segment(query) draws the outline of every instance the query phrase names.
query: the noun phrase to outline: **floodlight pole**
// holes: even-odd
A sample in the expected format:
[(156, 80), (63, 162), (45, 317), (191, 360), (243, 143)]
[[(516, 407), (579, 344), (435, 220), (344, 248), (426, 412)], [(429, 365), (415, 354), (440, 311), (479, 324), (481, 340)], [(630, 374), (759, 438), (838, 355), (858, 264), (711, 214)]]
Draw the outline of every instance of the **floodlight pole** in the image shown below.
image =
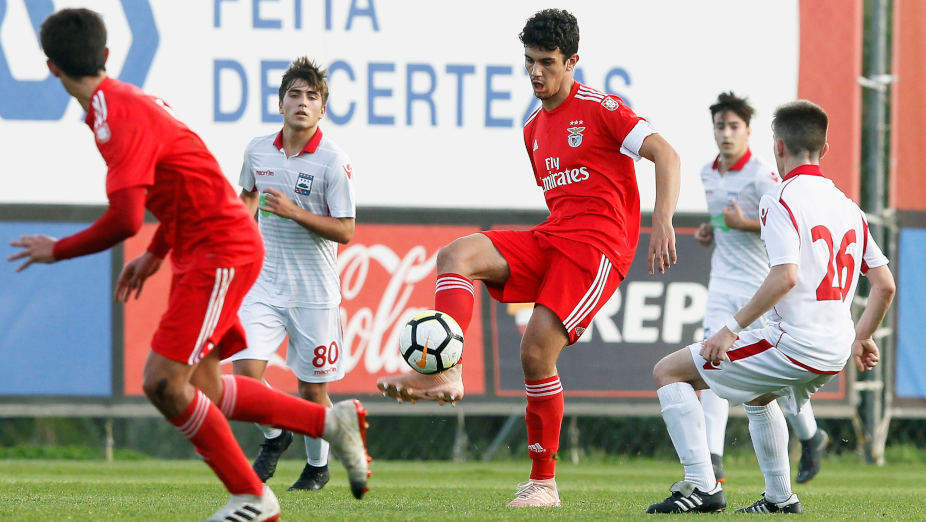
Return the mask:
[[(865, 88), (864, 97), (868, 117), (863, 126), (864, 139), (867, 147), (862, 184), (863, 204), (869, 219), (870, 231), (875, 242), (888, 252), (889, 225), (891, 221), (885, 202), (886, 168), (886, 145), (888, 89), (895, 78), (888, 73), (888, 11), (892, 0), (871, 0), (868, 30), (870, 45), (868, 76), (858, 81)], [(856, 387), (860, 394), (860, 414), (864, 436), (863, 446), (865, 459), (868, 463), (883, 464), (886, 435), (890, 418), (889, 408), (885, 408), (886, 397), (892, 392), (884, 386), (886, 379), (887, 356), (894, 355), (888, 349), (894, 340), (889, 330), (881, 328), (879, 339), (875, 339), (882, 351), (882, 362), (871, 371), (861, 374)]]

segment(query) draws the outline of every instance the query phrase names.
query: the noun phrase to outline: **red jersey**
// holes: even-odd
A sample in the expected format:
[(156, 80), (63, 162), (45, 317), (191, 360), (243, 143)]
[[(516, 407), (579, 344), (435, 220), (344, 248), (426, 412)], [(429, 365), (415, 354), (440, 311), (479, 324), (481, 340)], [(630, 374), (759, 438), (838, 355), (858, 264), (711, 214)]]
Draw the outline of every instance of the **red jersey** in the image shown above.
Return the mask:
[(163, 101), (145, 93), (136, 87), (107, 77), (93, 93), (85, 121), (93, 129), (97, 146), (108, 166), (106, 185), (107, 194), (130, 187), (143, 187), (147, 189), (145, 206), (161, 222), (155, 241), (171, 249), (174, 272), (234, 266), (263, 259), (264, 249), (256, 223), (221, 171), (220, 167), (201, 139), (184, 124), (176, 119)]
[(534, 230), (592, 245), (606, 255), (621, 275), (626, 275), (637, 247), (640, 219), (639, 196), (634, 166), (642, 141), (654, 131), (619, 98), (590, 88), (575, 81), (568, 98), (553, 110), (537, 109), (524, 126), (524, 139), (538, 186), (542, 188), (551, 215)]

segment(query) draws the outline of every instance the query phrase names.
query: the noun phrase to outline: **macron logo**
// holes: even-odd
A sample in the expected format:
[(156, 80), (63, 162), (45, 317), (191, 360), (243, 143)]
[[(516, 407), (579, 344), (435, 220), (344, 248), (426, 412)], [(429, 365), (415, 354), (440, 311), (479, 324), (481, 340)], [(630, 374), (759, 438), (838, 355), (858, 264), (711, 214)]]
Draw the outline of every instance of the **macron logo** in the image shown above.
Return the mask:
[(536, 443), (528, 445), (529, 452), (540, 453), (545, 453), (547, 450), (539, 443)]
[(768, 211), (767, 207), (766, 209), (761, 209), (761, 218), (763, 227), (766, 223)]
[(271, 170), (257, 170), (255, 175), (262, 176), (273, 176), (274, 172)]

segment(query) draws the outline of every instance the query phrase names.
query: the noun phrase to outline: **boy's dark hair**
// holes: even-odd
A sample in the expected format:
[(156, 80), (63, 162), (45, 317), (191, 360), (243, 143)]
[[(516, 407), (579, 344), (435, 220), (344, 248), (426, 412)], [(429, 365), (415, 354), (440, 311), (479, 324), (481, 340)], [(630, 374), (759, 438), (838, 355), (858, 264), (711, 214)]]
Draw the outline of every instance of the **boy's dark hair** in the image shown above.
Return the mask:
[(78, 78), (97, 75), (101, 70), (105, 70), (105, 56), (107, 33), (103, 20), (96, 12), (82, 8), (62, 9), (48, 16), (42, 24), (40, 30), (40, 41), (44, 52), (50, 61), (69, 77)]
[(717, 102), (710, 106), (712, 123), (717, 114), (727, 111), (731, 111), (743, 119), (748, 128), (751, 118), (754, 113), (754, 108), (748, 102), (747, 98), (742, 98), (738, 97), (731, 91), (722, 93), (717, 97)]
[(279, 101), (282, 103), (285, 94), (292, 86), (296, 80), (303, 80), (307, 83), (309, 87), (315, 89), (321, 95), (322, 105), (326, 105), (328, 97), (327, 70), (321, 68), (307, 57), (303, 56), (293, 61), (283, 75), (279, 91)]
[(828, 122), (828, 117), (825, 111), (819, 106), (807, 100), (799, 100), (779, 106), (775, 111), (772, 125), (775, 136), (782, 139), (790, 154), (797, 155), (805, 151), (812, 155), (820, 153), (826, 143)]
[(518, 37), (524, 46), (537, 48), (547, 51), (552, 51), (559, 49), (567, 59), (578, 51), (579, 37), (579, 30), (576, 18), (568, 11), (557, 9), (546, 9), (536, 13), (528, 20)]

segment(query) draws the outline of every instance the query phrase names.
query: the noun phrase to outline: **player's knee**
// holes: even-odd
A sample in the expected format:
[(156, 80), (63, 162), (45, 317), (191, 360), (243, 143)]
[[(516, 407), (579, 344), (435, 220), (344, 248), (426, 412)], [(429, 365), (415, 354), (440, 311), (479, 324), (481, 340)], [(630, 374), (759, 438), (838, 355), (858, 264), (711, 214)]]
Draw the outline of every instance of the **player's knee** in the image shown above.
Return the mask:
[(150, 402), (163, 411), (164, 407), (176, 403), (178, 398), (182, 397), (182, 390), (175, 386), (167, 376), (159, 375), (145, 375), (142, 385), (143, 390)]
[(441, 248), (438, 252), (436, 260), (436, 265), (438, 273), (445, 273), (450, 272), (466, 276), (465, 271), (465, 261), (467, 258), (465, 244), (461, 243), (462, 239), (459, 239)]
[(548, 352), (544, 350), (539, 346), (522, 342), (521, 351), (521, 363), (523, 372), (526, 379), (530, 380), (546, 378), (555, 374), (555, 358), (550, 358)]
[(330, 404), (330, 399), (327, 394), (327, 388), (326, 383), (311, 383), (300, 381), (298, 383), (298, 390), (300, 397), (309, 401), (327, 406)]
[(658, 388), (677, 381), (674, 377), (672, 370), (672, 366), (668, 356), (666, 356), (656, 363), (652, 371), (654, 382)]

